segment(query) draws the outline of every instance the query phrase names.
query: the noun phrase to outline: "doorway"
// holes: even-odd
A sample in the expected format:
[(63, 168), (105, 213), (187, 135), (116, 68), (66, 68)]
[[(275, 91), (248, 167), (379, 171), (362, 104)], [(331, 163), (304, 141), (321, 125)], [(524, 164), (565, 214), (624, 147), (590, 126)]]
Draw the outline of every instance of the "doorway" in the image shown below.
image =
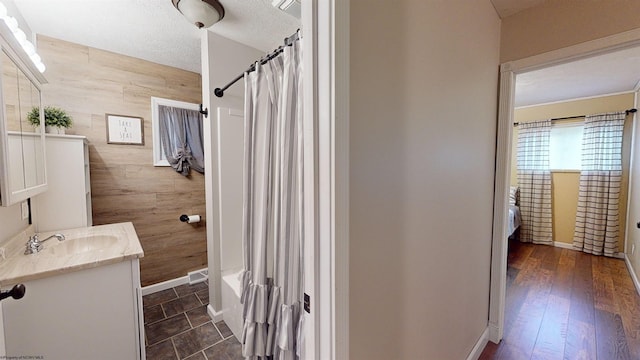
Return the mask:
[[(617, 35), (527, 58), (507, 63), (501, 65), (500, 97), (496, 164), (496, 178), (494, 208), (494, 224), (491, 290), (489, 327), (490, 331), (489, 339), (496, 344), (502, 339), (504, 334), (506, 291), (507, 261), (507, 250), (508, 200), (511, 170), (512, 147), (514, 140), (512, 136), (512, 125), (514, 121), (514, 112), (516, 81), (517, 76), (553, 66), (570, 63), (576, 61), (640, 46), (640, 31), (633, 31), (621, 35)], [(630, 178), (630, 192), (633, 191), (634, 180)], [(628, 250), (625, 246), (624, 251)]]

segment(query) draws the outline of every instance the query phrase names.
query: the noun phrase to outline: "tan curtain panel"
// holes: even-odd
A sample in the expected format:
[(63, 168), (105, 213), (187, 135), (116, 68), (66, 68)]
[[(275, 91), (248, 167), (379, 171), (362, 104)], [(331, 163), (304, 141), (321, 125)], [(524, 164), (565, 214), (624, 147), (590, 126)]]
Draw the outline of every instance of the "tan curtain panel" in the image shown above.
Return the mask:
[(517, 166), (517, 173), (519, 189), (519, 203), (521, 215), (520, 241), (551, 245), (553, 244), (552, 233), (551, 189), (551, 175), (549, 167), (549, 149), (551, 120), (534, 122), (520, 123), (518, 127)]
[(617, 251), (619, 236), (619, 200), (622, 172), (622, 144), (624, 123), (626, 115), (625, 111), (588, 116), (585, 120), (582, 155), (582, 166), (580, 178), (579, 197), (573, 243), (575, 249), (596, 255), (614, 256)]

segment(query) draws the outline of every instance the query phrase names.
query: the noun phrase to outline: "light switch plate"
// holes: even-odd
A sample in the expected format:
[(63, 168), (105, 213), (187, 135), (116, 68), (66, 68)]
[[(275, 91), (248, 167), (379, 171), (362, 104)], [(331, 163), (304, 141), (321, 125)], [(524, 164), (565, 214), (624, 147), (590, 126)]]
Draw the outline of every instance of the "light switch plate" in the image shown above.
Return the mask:
[(29, 207), (27, 201), (23, 201), (21, 204), (21, 211), (22, 219), (25, 220), (29, 218)]

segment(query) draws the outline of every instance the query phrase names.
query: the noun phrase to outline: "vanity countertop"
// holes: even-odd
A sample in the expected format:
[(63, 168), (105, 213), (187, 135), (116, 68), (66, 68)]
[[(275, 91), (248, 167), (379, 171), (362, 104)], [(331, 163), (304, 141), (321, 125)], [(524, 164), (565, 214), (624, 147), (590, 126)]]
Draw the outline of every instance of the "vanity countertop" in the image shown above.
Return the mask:
[[(55, 238), (45, 241), (43, 250), (37, 253), (28, 255), (24, 254), (25, 244), (32, 232), (31, 228), (19, 234), (7, 242), (0, 250), (4, 251), (5, 259), (0, 258), (0, 285), (4, 288), (23, 282), (105, 265), (112, 264), (135, 258), (141, 258), (144, 254), (139, 239), (131, 222), (88, 227), (39, 233), (38, 236), (41, 241), (56, 233), (62, 233), (66, 239), (60, 243)], [(95, 247), (98, 242), (106, 244), (105, 246)]]

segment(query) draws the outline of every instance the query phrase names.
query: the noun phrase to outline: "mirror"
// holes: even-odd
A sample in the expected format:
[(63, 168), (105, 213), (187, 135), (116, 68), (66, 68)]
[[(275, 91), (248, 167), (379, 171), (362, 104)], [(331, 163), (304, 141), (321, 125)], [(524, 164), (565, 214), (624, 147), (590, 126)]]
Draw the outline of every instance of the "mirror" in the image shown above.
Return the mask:
[[(28, 120), (28, 114), (34, 107), (41, 108), (41, 94), (38, 80), (32, 76), (28, 69), (13, 51), (3, 42), (2, 50), (0, 54), (1, 80), (2, 119), (0, 119), (0, 141), (1, 145), (0, 168), (0, 201), (2, 206), (8, 206), (27, 199), (46, 190), (46, 178), (44, 158), (44, 126), (34, 126)], [(43, 120), (43, 114), (40, 110), (40, 119)]]

